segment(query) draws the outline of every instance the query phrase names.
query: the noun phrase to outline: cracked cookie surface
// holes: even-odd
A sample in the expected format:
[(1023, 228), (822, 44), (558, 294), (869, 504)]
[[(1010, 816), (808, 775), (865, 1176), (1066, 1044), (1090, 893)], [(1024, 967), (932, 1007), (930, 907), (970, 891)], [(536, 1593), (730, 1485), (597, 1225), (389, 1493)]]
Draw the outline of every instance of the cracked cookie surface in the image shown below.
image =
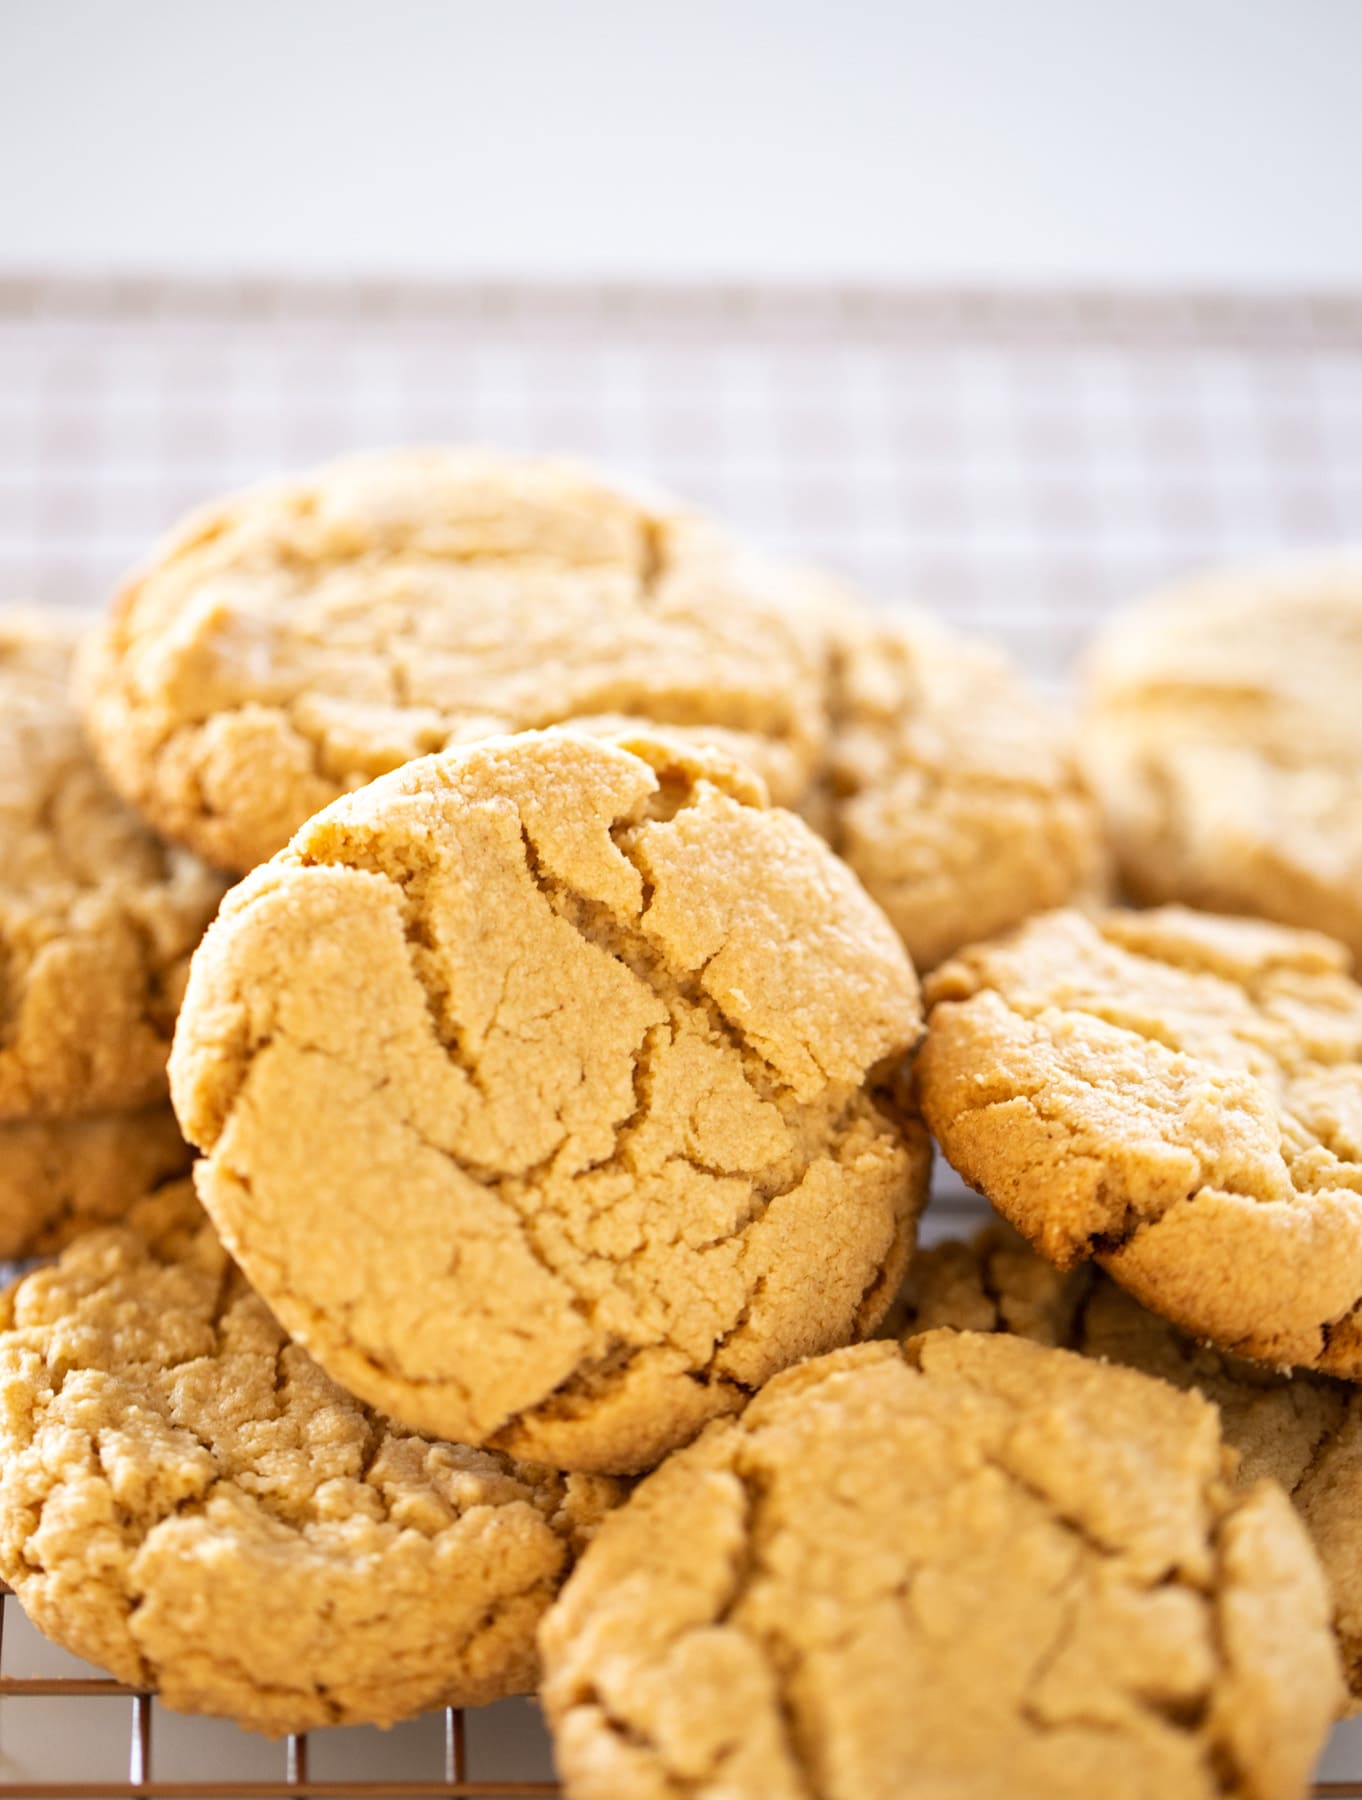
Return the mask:
[(1213, 1407), (1135, 1373), (1007, 1337), (932, 1332), (906, 1347), (867, 1344), (813, 1361), (774, 1379), (738, 1420), (720, 1422), (649, 1477), (604, 1525), (541, 1626), (545, 1705), (570, 1800), (819, 1800), (1008, 1792), (1019, 1800), (1166, 1795), (1290, 1800), (1301, 1795), (1341, 1694), (1322, 1577), (1291, 1505), (1271, 1482), (1235, 1491)]
[(832, 732), (825, 806), (827, 835), (896, 925), (918, 969), (930, 968), (959, 947), (1010, 927), (1028, 915), (1098, 894), (1105, 876), (1095, 806), (1078, 773), (1071, 726), (1056, 706), (1031, 693), (1019, 675), (993, 647), (946, 630), (924, 616), (875, 623), (849, 606), (827, 621), (832, 643)]
[(648, 505), (571, 464), (473, 451), (414, 451), (359, 457), (225, 501), (192, 517), (123, 588), (85, 666), (86, 716), (94, 742), (114, 783), (169, 835), (225, 867), (246, 871), (282, 848), (305, 820), (340, 795), (412, 759), (482, 737), (603, 715), (649, 720), (711, 736), (759, 770), (783, 802), (799, 799), (821, 753), (824, 728), (822, 643), (798, 615), (804, 578), (751, 557), (705, 519), (668, 504)]
[(167, 1104), (141, 1111), (0, 1123), (0, 1259), (28, 1257), (57, 1251), (84, 1231), (120, 1217), (154, 1185), (188, 1171), (192, 1155)]
[(287, 1328), (350, 1390), (417, 1427), (569, 1467), (629, 1472), (649, 1465), (790, 1362), (870, 1332), (899, 1284), (925, 1193), (929, 1153), (923, 1128), (896, 1108), (890, 1089), (921, 1029), (917, 980), (894, 931), (827, 846), (734, 763), (644, 736), (623, 745), (555, 731), (502, 739), (413, 764), (328, 809), (232, 893), (194, 965), (171, 1066), (175, 1103), (185, 1133), (204, 1150), (199, 1190), (232, 1252)]
[(1303, 1372), (1281, 1374), (1196, 1341), (1146, 1308), (1089, 1263), (1063, 1273), (1032, 1251), (1009, 1227), (993, 1225), (968, 1242), (947, 1241), (919, 1253), (884, 1330), (907, 1335), (942, 1327), (975, 1332), (1001, 1331), (1132, 1367), (1183, 1389), (1194, 1389), (1218, 1408), (1225, 1439), (1241, 1456), (1237, 1477), (1242, 1486), (1268, 1476), (1288, 1491), (1310, 1534), (1333, 1593), (1335, 1629), (1354, 1704), (1362, 1699), (1362, 1391), (1350, 1384)]
[(108, 787), (85, 741), (68, 689), (77, 634), (61, 620), (34, 610), (0, 609), (0, 1121), (142, 1107), (165, 1097), (167, 1054), (188, 961), (226, 885), (188, 853), (166, 847)]
[(1133, 896), (1144, 901), (1178, 900), (1215, 910), (1252, 913), (1334, 935), (1362, 957), (1362, 639), (1362, 559), (1224, 572), (1176, 585), (1134, 608), (1108, 628), (1089, 661), (1084, 756), (1102, 799), (1123, 878)]
[(1169, 907), (1148, 912), (1056, 913), (1034, 920), (1009, 938), (971, 948), (935, 972), (928, 986), (929, 1030), (916, 1068), (924, 1112), (949, 1161), (1045, 1256), (1063, 1267), (1091, 1255), (1141, 1301), (1195, 1335), (1264, 1362), (1312, 1367), (1351, 1378), (1362, 1376), (1362, 989), (1349, 978), (1344, 947), (1312, 932)]
[(534, 1628), (576, 1551), (620, 1493), (617, 1483), (516, 1464), (496, 1454), (420, 1438), (358, 1404), (288, 1340), (227, 1258), (185, 1181), (146, 1196), (123, 1225), (94, 1232), (7, 1293), (0, 1314), (0, 1570), (43, 1632), (132, 1685), (154, 1687), (173, 1709), (218, 1714), (271, 1734), (337, 1723), (391, 1723), (431, 1706), (485, 1703), (534, 1684)]

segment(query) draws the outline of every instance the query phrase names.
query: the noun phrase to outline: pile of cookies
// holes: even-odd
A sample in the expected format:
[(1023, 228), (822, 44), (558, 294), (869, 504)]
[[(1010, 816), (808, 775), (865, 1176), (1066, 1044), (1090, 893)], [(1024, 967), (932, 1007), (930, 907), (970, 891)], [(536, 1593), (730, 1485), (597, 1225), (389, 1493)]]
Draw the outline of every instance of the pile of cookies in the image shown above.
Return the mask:
[[(569, 1796), (805, 1800), (814, 1795), (1301, 1795), (1327, 1729), (1362, 1673), (1362, 1063), (1362, 733), (1350, 702), (1362, 669), (1362, 573), (1330, 567), (1189, 589), (1136, 610), (1092, 659), (1078, 732), (990, 650), (915, 615), (883, 620), (838, 582), (767, 563), (703, 517), (567, 465), (467, 451), (369, 456), (221, 503), (163, 543), (78, 648), (45, 617), (11, 612), (0, 632), (0, 1253), (47, 1256), (0, 1300), (0, 1573), (49, 1636), (176, 1706), (278, 1733), (541, 1691)], [(931, 1170), (929, 1135), (1002, 1217), (980, 1240), (914, 1253)], [(1152, 911), (1110, 907), (1114, 876)]]

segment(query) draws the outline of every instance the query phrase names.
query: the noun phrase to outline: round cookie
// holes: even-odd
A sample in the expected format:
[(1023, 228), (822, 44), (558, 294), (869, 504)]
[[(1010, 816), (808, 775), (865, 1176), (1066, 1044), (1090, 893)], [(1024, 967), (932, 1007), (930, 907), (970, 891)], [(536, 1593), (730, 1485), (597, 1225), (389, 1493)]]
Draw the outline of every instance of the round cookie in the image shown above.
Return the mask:
[(172, 1061), (174, 1100), (185, 1133), (205, 1151), (198, 1188), (234, 1256), (291, 1333), (347, 1388), (415, 1427), (564, 1466), (626, 1473), (648, 1466), (789, 1363), (872, 1331), (899, 1284), (925, 1192), (930, 1151), (920, 1124), (899, 1115), (888, 1089), (921, 1029), (917, 984), (902, 945), (852, 875), (796, 816), (772, 807), (746, 770), (644, 737), (619, 746), (565, 731), (506, 738), (412, 764), (327, 810), (234, 891), (194, 963)]
[(1266, 1362), (1311, 1367), (1352, 1378), (1362, 1377), (1362, 990), (1347, 976), (1348, 952), (1327, 938), (1274, 925), (1169, 908), (1147, 912), (1055, 913), (1030, 922), (1011, 937), (971, 948), (935, 972), (929, 984), (929, 1031), (916, 1068), (923, 1110), (947, 1158), (1043, 1255), (1063, 1268), (1090, 1255), (1146, 1305), (1200, 1338)]
[(0, 1260), (53, 1253), (93, 1226), (119, 1218), (155, 1184), (188, 1171), (193, 1157), (167, 1104), (140, 1112), (96, 1114), (68, 1119), (41, 1119), (0, 1124)]
[(773, 1380), (738, 1420), (720, 1422), (645, 1481), (601, 1529), (540, 1628), (544, 1699), (569, 1800), (807, 1800), (811, 1794), (855, 1794), (861, 1800), (1003, 1793), (1020, 1800), (1099, 1794), (1118, 1800), (1157, 1794), (1299, 1798), (1341, 1695), (1323, 1581), (1298, 1519), (1273, 1483), (1233, 1490), (1213, 1407), (1140, 1375), (1014, 1339), (939, 1331), (906, 1346), (865, 1345), (808, 1363)]
[(1244, 1486), (1266, 1477), (1276, 1480), (1290, 1494), (1311, 1536), (1333, 1593), (1335, 1630), (1354, 1703), (1362, 1698), (1362, 1389), (1309, 1373), (1280, 1374), (1193, 1340), (1147, 1309), (1088, 1263), (1063, 1274), (1030, 1250), (1008, 1227), (986, 1227), (970, 1244), (951, 1240), (919, 1253), (886, 1327), (908, 1334), (944, 1327), (971, 1332), (1002, 1331), (1131, 1367), (1187, 1390), (1194, 1389), (1217, 1407), (1226, 1441), (1241, 1455), (1236, 1479)]
[(877, 624), (847, 608), (829, 623), (833, 638), (832, 741), (824, 814), (828, 836), (896, 926), (919, 970), (930, 968), (962, 945), (1011, 927), (1030, 914), (1099, 894), (1105, 869), (1095, 806), (1078, 774), (1071, 728), (1056, 706), (1032, 694), (1005, 658), (990, 645), (947, 631), (922, 615)]
[(141, 1108), (165, 1097), (165, 1063), (189, 956), (211, 917), (226, 885), (189, 854), (166, 848), (110, 790), (87, 747), (67, 691), (76, 638), (69, 626), (38, 612), (0, 610), (0, 1121)]
[(1362, 958), (1362, 635), (1362, 558), (1220, 572), (1175, 584), (1119, 618), (1097, 643), (1088, 668), (1085, 743), (1087, 764), (1103, 802), (1122, 875), (1133, 896), (1146, 901), (1178, 900), (1215, 910), (1249, 913), (1328, 932)]
[(309, 817), (342, 794), (419, 756), (490, 735), (605, 714), (717, 731), (791, 803), (802, 795), (821, 753), (825, 725), (821, 636), (799, 613), (805, 580), (754, 559), (705, 519), (669, 504), (650, 504), (571, 464), (474, 450), (366, 455), (236, 497), (191, 517), (124, 586), (85, 666), (86, 718), (109, 776), (165, 833), (223, 866), (245, 872), (280, 849)]
[(11, 1290), (0, 1304), (0, 1570), (37, 1626), (62, 1645), (183, 1711), (219, 1714), (271, 1735), (337, 1723), (392, 1723), (431, 1706), (484, 1703), (533, 1685), (535, 1626), (574, 1553), (619, 1494), (617, 1484), (513, 1463), (498, 1455), (416, 1437), (353, 1401), (286, 1337), (230, 1264), (185, 1183), (172, 1184), (138, 1204), (126, 1224), (92, 1233)]

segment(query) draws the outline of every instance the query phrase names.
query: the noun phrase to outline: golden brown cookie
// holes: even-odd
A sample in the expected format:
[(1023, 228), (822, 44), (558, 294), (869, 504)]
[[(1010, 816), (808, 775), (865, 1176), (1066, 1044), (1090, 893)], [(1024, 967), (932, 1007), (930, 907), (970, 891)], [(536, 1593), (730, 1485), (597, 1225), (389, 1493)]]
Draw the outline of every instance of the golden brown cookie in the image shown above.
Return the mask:
[(55, 1264), (24, 1278), (0, 1303), (0, 1570), (36, 1624), (59, 1643), (183, 1711), (217, 1713), (271, 1734), (337, 1723), (390, 1723), (433, 1705), (483, 1703), (529, 1687), (535, 1679), (534, 1627), (577, 1549), (620, 1493), (615, 1483), (516, 1464), (495, 1454), (419, 1438), (359, 1405), (288, 1340), (227, 1259), (184, 1182), (140, 1202), (127, 1223), (86, 1235)]
[(931, 967), (962, 945), (1006, 929), (1033, 913), (1100, 894), (1105, 872), (1096, 809), (1078, 774), (1071, 726), (1058, 707), (1031, 693), (1013, 668), (988, 644), (947, 631), (923, 615), (876, 624), (847, 607), (829, 622), (833, 644), (832, 741), (825, 809), (827, 834), (899, 930), (919, 971)]
[(67, 689), (76, 636), (68, 624), (37, 611), (0, 610), (0, 1121), (144, 1107), (166, 1095), (165, 1060), (189, 958), (226, 885), (190, 855), (164, 846), (108, 788), (85, 744)]
[(923, 1110), (948, 1159), (1042, 1254), (1063, 1268), (1091, 1255), (1141, 1301), (1198, 1337), (1264, 1362), (1305, 1366), (1352, 1378), (1362, 1377), (1362, 990), (1347, 976), (1348, 953), (1329, 939), (1279, 926), (1167, 908), (1148, 912), (1054, 913), (1033, 921), (1009, 938), (971, 948), (935, 972), (929, 985), (930, 1027), (917, 1067)]
[(852, 875), (796, 816), (769, 806), (753, 776), (716, 756), (688, 757), (654, 738), (624, 746), (553, 731), (506, 738), (410, 765), (312, 819), (287, 850), (236, 888), (194, 964), (173, 1058), (174, 1104), (188, 1136), (205, 1151), (199, 1190), (232, 1252), (287, 1328), (348, 1388), (413, 1426), (565, 1466), (626, 1473), (649, 1465), (790, 1362), (872, 1331), (899, 1283), (925, 1193), (929, 1154), (921, 1126), (898, 1115), (884, 1089), (921, 1030), (917, 984), (902, 945)]
[(1010, 1338), (937, 1331), (906, 1347), (870, 1344), (824, 1357), (774, 1379), (738, 1420), (719, 1422), (645, 1481), (601, 1529), (541, 1627), (545, 1703), (569, 1800), (802, 1800), (837, 1793), (869, 1800), (1004, 1794), (1011, 1800), (1241, 1795), (1270, 1800), (1300, 1797), (1341, 1695), (1323, 1580), (1299, 1521), (1275, 1484), (1234, 1490), (1213, 1407), (1135, 1373)]
[(1250, 913), (1328, 932), (1362, 958), (1362, 570), (1362, 558), (1224, 571), (1174, 584), (1124, 615), (1102, 636), (1089, 662), (1085, 746), (1125, 881), (1134, 896), (1147, 901), (1178, 900), (1218, 910)]
[(192, 1157), (168, 1104), (143, 1111), (0, 1123), (0, 1260), (52, 1253), (84, 1231), (122, 1216), (151, 1186), (188, 1171)]
[(1226, 1441), (1241, 1455), (1236, 1479), (1245, 1486), (1265, 1477), (1277, 1480), (1292, 1497), (1314, 1541), (1334, 1596), (1336, 1633), (1354, 1703), (1362, 1698), (1362, 1389), (1306, 1372), (1280, 1374), (1197, 1342), (1146, 1308), (1088, 1263), (1063, 1273), (1031, 1251), (1017, 1234), (1002, 1225), (985, 1228), (970, 1242), (948, 1241), (918, 1253), (886, 1326), (908, 1335), (942, 1327), (974, 1332), (1002, 1331), (1126, 1365), (1183, 1389), (1194, 1389), (1217, 1407)]
[(669, 504), (648, 504), (574, 465), (478, 450), (367, 455), (236, 497), (191, 517), (125, 585), (84, 669), (88, 727), (111, 780), (165, 832), (223, 866), (245, 871), (273, 854), (324, 804), (415, 757), (486, 736), (603, 714), (720, 730), (789, 802), (801, 795), (821, 752), (824, 730), (822, 642), (792, 611), (803, 580), (751, 557), (706, 520)]

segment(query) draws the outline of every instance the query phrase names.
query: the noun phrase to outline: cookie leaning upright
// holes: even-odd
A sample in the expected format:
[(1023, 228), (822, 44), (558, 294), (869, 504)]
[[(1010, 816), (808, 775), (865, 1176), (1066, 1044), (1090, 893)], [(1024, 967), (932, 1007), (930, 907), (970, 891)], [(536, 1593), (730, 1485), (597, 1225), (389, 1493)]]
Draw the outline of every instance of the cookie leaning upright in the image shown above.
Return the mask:
[(1300, 1524), (1274, 1483), (1234, 1491), (1213, 1407), (1138, 1374), (1013, 1339), (936, 1331), (905, 1346), (861, 1345), (776, 1377), (737, 1420), (720, 1422), (648, 1477), (603, 1525), (541, 1626), (545, 1702), (568, 1800), (804, 1800), (813, 1793), (879, 1800), (994, 1794), (1029, 1800), (1102, 1793), (1109, 1800), (1211, 1800), (1230, 1793), (1266, 1800), (1299, 1800), (1341, 1695), (1323, 1582)]
[(569, 1467), (625, 1472), (648, 1466), (789, 1363), (873, 1330), (901, 1277), (927, 1181), (926, 1133), (896, 1111), (890, 1088), (921, 1029), (917, 980), (894, 931), (832, 851), (737, 765), (643, 736), (618, 745), (564, 731), (499, 739), (413, 764), (326, 810), (233, 892), (194, 964), (173, 1058), (174, 1102), (187, 1135), (205, 1151), (199, 1190), (232, 1252), (283, 1323), (343, 1385), (415, 1427)]
[(1034, 912), (1098, 896), (1106, 873), (1095, 805), (1079, 774), (1072, 727), (1057, 705), (1035, 695), (994, 646), (950, 632), (923, 615), (878, 622), (847, 607), (827, 620), (832, 642), (832, 733), (825, 808), (828, 836), (895, 924), (919, 970), (929, 968), (959, 947), (1008, 928)]
[(1362, 958), (1362, 578), (1362, 558), (1226, 571), (1175, 584), (1119, 617), (1100, 638), (1089, 660), (1084, 744), (1087, 764), (1103, 803), (1122, 875), (1134, 897), (1259, 915), (1328, 932)]
[(0, 610), (0, 1122), (146, 1107), (166, 1094), (165, 1064), (188, 961), (226, 886), (187, 852), (167, 847), (110, 791), (87, 746), (67, 690), (76, 638), (71, 628), (35, 611)]
[(114, 784), (168, 835), (223, 866), (244, 872), (277, 851), (324, 804), (411, 759), (481, 737), (602, 715), (658, 721), (712, 735), (760, 771), (780, 800), (795, 803), (812, 777), (824, 737), (822, 643), (796, 616), (802, 578), (751, 557), (706, 519), (675, 506), (643, 502), (573, 464), (476, 451), (414, 451), (362, 456), (231, 499), (190, 518), (124, 586), (84, 665), (87, 720), (95, 746)]
[(533, 1685), (535, 1624), (599, 1517), (621, 1497), (615, 1483), (516, 1464), (492, 1454), (419, 1438), (358, 1404), (291, 1343), (230, 1263), (184, 1181), (143, 1196), (123, 1223), (86, 1236), (56, 1263), (25, 1278), (0, 1300), (0, 1570), (37, 1626), (59, 1643), (182, 1711), (215, 1713), (272, 1734), (338, 1723), (392, 1723), (430, 1706), (484, 1704)]
[(929, 1030), (917, 1067), (923, 1110), (949, 1161), (1048, 1258), (1063, 1268), (1089, 1255), (1148, 1306), (1199, 1337), (1257, 1359), (1362, 1379), (1362, 989), (1349, 978), (1347, 950), (1317, 934), (1170, 907), (1147, 912), (1055, 913), (1033, 921), (1008, 938), (973, 947), (936, 971), (928, 984)]

